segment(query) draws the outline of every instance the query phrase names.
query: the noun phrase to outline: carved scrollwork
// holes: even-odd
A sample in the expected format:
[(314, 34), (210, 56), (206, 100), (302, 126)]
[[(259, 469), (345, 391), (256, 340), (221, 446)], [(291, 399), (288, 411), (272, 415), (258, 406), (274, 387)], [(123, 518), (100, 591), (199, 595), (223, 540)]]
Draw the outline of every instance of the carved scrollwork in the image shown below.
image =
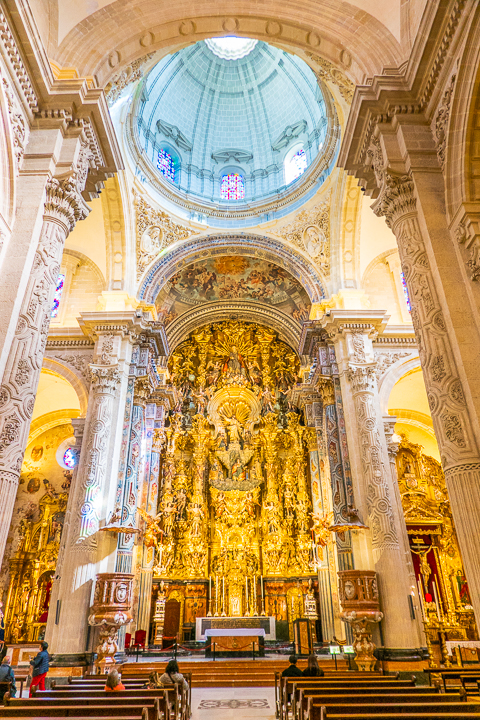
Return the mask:
[(277, 233), (287, 241), (305, 250), (317, 266), (321, 268), (327, 275), (330, 270), (330, 208), (328, 200), (327, 201), (315, 207), (311, 210), (303, 210), (296, 216), (294, 222), (280, 229)]

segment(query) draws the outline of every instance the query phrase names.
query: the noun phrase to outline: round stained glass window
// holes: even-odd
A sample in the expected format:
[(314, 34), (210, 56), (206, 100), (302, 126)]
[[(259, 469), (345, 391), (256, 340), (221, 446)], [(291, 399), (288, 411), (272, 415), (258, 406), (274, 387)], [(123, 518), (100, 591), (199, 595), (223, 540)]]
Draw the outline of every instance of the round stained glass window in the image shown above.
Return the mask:
[(72, 448), (68, 447), (63, 456), (63, 461), (66, 467), (69, 468), (73, 468), (76, 464), (77, 461), (75, 452)]

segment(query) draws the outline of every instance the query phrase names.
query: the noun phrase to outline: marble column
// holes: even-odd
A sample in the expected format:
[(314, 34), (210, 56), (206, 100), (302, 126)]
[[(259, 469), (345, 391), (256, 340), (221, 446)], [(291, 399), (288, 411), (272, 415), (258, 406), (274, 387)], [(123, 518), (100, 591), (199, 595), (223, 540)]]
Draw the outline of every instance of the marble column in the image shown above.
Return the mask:
[(87, 621), (95, 577), (98, 572), (114, 572), (117, 560), (117, 533), (104, 531), (111, 518), (118, 490), (118, 479), (133, 345), (144, 323), (142, 319), (137, 319), (134, 312), (111, 312), (83, 313), (79, 322), (84, 332), (95, 340), (93, 362), (90, 367), (92, 380), (89, 395), (84, 437), (78, 469), (76, 491), (70, 494), (68, 506), (71, 510), (72, 516), (66, 539), (66, 552), (58, 589), (58, 598), (61, 602), (61, 611), (58, 625), (47, 624), (47, 636), (53, 653), (67, 660), (86, 652), (89, 627)]
[(375, 372), (375, 362), (372, 339), (384, 325), (383, 313), (372, 311), (331, 310), (329, 318), (325, 315), (321, 322), (334, 344), (339, 371), (354, 486), (355, 498), (365, 523), (369, 528), (370, 552), (360, 559), (355, 552), (356, 567), (361, 560), (377, 572), (382, 610), (385, 616), (382, 624), (384, 645), (390, 649), (411, 649), (419, 647), (420, 641), (416, 624), (411, 617), (408, 595), (410, 591), (408, 570), (401, 544), (401, 520), (396, 503), (386, 444)]
[[(147, 484), (144, 502), (147, 514), (157, 515), (159, 489), (160, 461), (160, 447), (156, 444), (154, 439), (155, 429), (163, 429), (164, 405), (148, 404), (147, 409), (147, 454), (149, 454), (148, 475), (145, 479)], [(154, 549), (144, 547), (142, 551), (142, 557), (139, 581), (137, 616), (137, 629), (147, 631), (146, 643), (148, 644), (150, 623), (154, 559)]]
[[(410, 587), (410, 594), (412, 606), (415, 616), (419, 635), (423, 640), (424, 634), (422, 620), (421, 600), (418, 595), (417, 585), (408, 535), (405, 522), (400, 522), (401, 530), (401, 543), (408, 572)], [(400, 518), (404, 518), (397, 472), (396, 460), (399, 444), (395, 439), (394, 429), (396, 422), (396, 417), (390, 416), (384, 416), (384, 430), (386, 439), (395, 500), (398, 512)], [(426, 643), (422, 641), (422, 647)]]
[[(309, 444), (309, 463), (313, 514), (318, 516), (325, 517), (334, 510), (330, 467), (326, 441), (326, 432), (324, 408), (322, 402), (322, 394), (313, 386), (296, 386), (292, 396), (293, 401), (304, 409), (307, 426), (314, 428), (315, 432)], [(326, 547), (318, 548), (319, 556), (319, 564), (317, 572), (319, 592), (319, 607), (323, 641), (333, 641), (334, 636), (341, 639), (345, 637), (345, 627), (340, 618), (340, 607), (337, 583), (337, 572), (339, 568), (338, 549), (334, 536), (330, 534)]]
[[(2, 344), (0, 402), (0, 557), (2, 557), (13, 511), (23, 456), (27, 442), (29, 430), (50, 322), (52, 306), (65, 240), (77, 221), (86, 217), (89, 210), (81, 194), (85, 186), (91, 152), (80, 131), (70, 141), (64, 149), (71, 162), (67, 176), (59, 179), (50, 176), (49, 165), (62, 147), (61, 130), (58, 126), (53, 129), (41, 131), (31, 137), (33, 160), (38, 159), (43, 171), (18, 181), (26, 215), (18, 208), (19, 218), (9, 243), (3, 263), (3, 268), (8, 268), (9, 279), (0, 283), (0, 307), (4, 307), (3, 328), (0, 338)], [(44, 167), (47, 156), (50, 162)]]

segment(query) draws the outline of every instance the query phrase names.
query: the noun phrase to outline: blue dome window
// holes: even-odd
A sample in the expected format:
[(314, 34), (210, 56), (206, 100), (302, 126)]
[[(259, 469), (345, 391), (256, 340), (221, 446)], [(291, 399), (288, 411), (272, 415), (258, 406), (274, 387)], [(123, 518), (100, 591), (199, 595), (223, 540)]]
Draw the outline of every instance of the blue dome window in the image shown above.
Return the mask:
[(171, 154), (164, 149), (158, 150), (157, 162), (157, 168), (170, 182), (175, 183), (175, 165), (174, 160)]
[(245, 184), (244, 177), (237, 173), (232, 174), (226, 174), (222, 176), (220, 194), (221, 199), (228, 200), (243, 200), (245, 197)]
[(308, 166), (307, 157), (304, 149), (302, 147), (298, 148), (294, 148), (292, 152), (288, 153), (284, 161), (285, 181), (287, 185), (294, 181), (304, 173)]
[(66, 467), (69, 468), (74, 468), (76, 464), (77, 460), (77, 457), (75, 452), (70, 446), (65, 452), (63, 456), (63, 461)]

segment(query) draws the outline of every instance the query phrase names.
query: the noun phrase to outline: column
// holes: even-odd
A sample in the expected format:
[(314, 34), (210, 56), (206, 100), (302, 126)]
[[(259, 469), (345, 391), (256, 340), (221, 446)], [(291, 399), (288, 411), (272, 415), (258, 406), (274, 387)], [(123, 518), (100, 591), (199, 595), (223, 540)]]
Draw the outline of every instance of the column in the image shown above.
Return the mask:
[(480, 385), (478, 381), (478, 362), (480, 351), (479, 287), (471, 273), (472, 265), (464, 262), (461, 246), (474, 226), (467, 221), (456, 226), (455, 236), (450, 232), (445, 204), (445, 183), (429, 121), (420, 113), (413, 115), (402, 114), (400, 106), (392, 116), (392, 122), (378, 123), (366, 147), (369, 177), (365, 184), (379, 193), (373, 208), (376, 215), (383, 216), (395, 235), (412, 307), (411, 317), (415, 330), (435, 433), (439, 447), (453, 514), (478, 626), (480, 626), (480, 482)]
[[(328, 458), (324, 409), (322, 402), (322, 394), (318, 393), (313, 385), (295, 388), (292, 400), (304, 408), (307, 425), (316, 428), (309, 444), (309, 459), (312, 497), (312, 506), (314, 518), (328, 518), (334, 508), (330, 467)], [(340, 608), (337, 584), (337, 572), (339, 565), (337, 540), (331, 533), (327, 533), (327, 546), (318, 548), (319, 556), (319, 565), (317, 571), (319, 594), (319, 606), (323, 641), (333, 641), (334, 636), (341, 639), (345, 637), (345, 627), (340, 618)]]
[[(417, 585), (410, 547), (406, 524), (400, 522), (401, 530), (401, 543), (404, 555), (409, 578), (411, 602), (414, 610), (419, 636), (423, 638), (424, 634), (422, 622), (422, 612), (418, 595)], [(403, 517), (403, 508), (401, 500), (397, 471), (396, 460), (399, 444), (394, 438), (394, 429), (396, 422), (396, 417), (390, 416), (384, 416), (384, 428), (386, 440), (395, 499), (399, 516)], [(421, 645), (424, 646), (423, 640)]]
[(80, 322), (83, 331), (95, 340), (94, 357), (91, 366), (91, 382), (84, 436), (78, 469), (76, 492), (71, 492), (67, 510), (71, 509), (72, 517), (65, 542), (66, 549), (58, 591), (61, 607), (58, 625), (53, 626), (49, 619), (47, 631), (52, 653), (66, 661), (73, 655), (77, 657), (87, 650), (88, 624), (88, 612), (92, 602), (92, 593), (96, 574), (102, 572), (114, 572), (116, 568), (118, 531), (111, 527), (112, 513), (118, 493), (119, 466), (121, 461), (133, 342), (144, 325), (143, 319), (136, 319), (134, 311), (83, 313)]
[[(150, 515), (156, 515), (158, 505), (161, 446), (155, 440), (155, 430), (163, 428), (164, 409), (163, 405), (147, 404), (147, 452), (150, 456), (148, 467), (148, 484), (144, 501), (146, 512)], [(142, 551), (142, 565), (139, 580), (137, 615), (137, 629), (147, 631), (146, 645), (149, 641), (149, 636), (153, 578), (153, 570), (155, 557), (154, 548), (148, 548), (144, 547)]]
[(375, 363), (372, 339), (384, 325), (383, 313), (372, 311), (331, 310), (330, 317), (324, 316), (321, 323), (334, 343), (339, 372), (354, 485), (355, 497), (365, 523), (369, 528), (370, 551), (359, 557), (354, 551), (356, 567), (374, 565), (362, 569), (373, 569), (377, 572), (383, 615), (383, 645), (390, 649), (411, 649), (419, 647), (420, 641), (416, 624), (411, 617), (408, 595), (410, 590), (408, 570), (400, 542), (403, 517), (399, 517), (391, 475), (375, 374)]
[[(77, 221), (86, 217), (89, 210), (81, 194), (85, 186), (91, 153), (81, 130), (77, 129), (75, 137), (64, 140), (58, 122), (56, 128), (48, 128), (32, 133), (18, 189), (19, 199), (18, 218), (6, 252), (3, 264), (6, 275), (0, 284), (0, 305), (3, 315), (3, 330), (0, 334), (2, 383), (0, 389), (0, 558), (3, 554), (16, 495), (21, 466), (28, 435), (50, 322), (51, 311), (65, 240)], [(67, 178), (57, 179), (50, 175), (56, 154), (61, 154), (70, 165)], [(42, 169), (40, 173), (34, 171), (36, 160)], [(31, 165), (33, 174), (26, 176)]]
[(79, 475), (78, 471), (85, 429), (85, 418), (76, 418), (71, 420), (74, 430), (76, 463), (72, 475), (72, 479), (69, 493), (69, 500), (65, 515), (65, 520), (55, 569), (55, 573), (52, 585), (51, 596), (46, 631), (46, 639), (50, 643), (53, 636), (59, 632), (59, 622), (62, 602), (59, 598), (59, 592), (68, 543), (68, 539), (72, 520), (74, 514), (74, 504), (70, 499), (78, 494), (78, 481)]

